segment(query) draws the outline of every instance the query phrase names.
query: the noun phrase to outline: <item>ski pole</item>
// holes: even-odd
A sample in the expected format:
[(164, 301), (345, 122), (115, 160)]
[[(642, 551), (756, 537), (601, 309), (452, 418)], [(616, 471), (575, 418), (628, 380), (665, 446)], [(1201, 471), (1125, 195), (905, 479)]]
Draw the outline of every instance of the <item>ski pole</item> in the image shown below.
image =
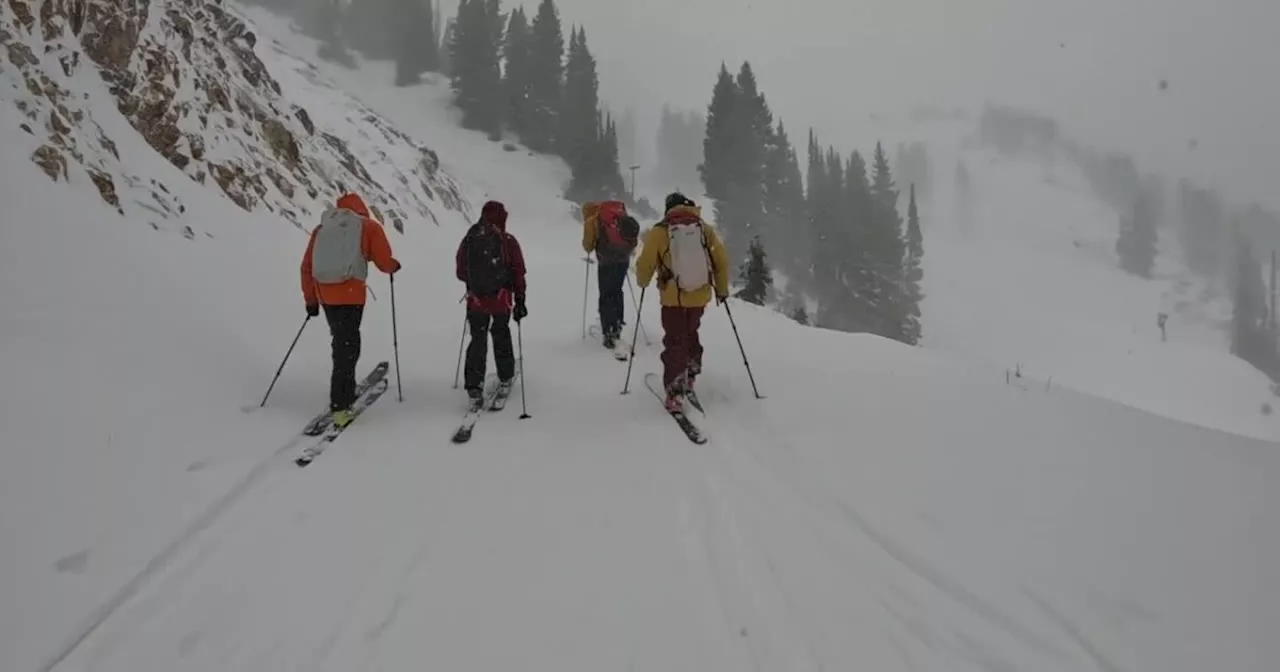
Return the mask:
[(748, 373), (756, 399), (765, 399), (759, 392), (754, 379), (738, 330), (727, 300), (723, 304), (730, 321), (738, 346), (743, 357), (744, 365)]
[(591, 261), (590, 255), (583, 258), (585, 263), (584, 274), (584, 293), (582, 319), (582, 339), (587, 339), (587, 316), (588, 300), (589, 280)]
[[(637, 321), (640, 327), (641, 333), (645, 339), (646, 347), (652, 347), (652, 343), (647, 334), (647, 330), (644, 328), (641, 316), (638, 311)], [(634, 285), (632, 282), (630, 272), (627, 275), (627, 281), (633, 301), (633, 303), (636, 303), (636, 298), (634, 290)]]
[(265, 407), (268, 398), (274, 387), (303, 332), (312, 317), (308, 314), (304, 320), (277, 371), (259, 407)]
[(456, 389), (459, 387), (459, 381), (461, 373), (463, 349), (465, 341), (467, 328), (467, 318), (464, 312), (464, 319), (462, 325), (457, 363), (455, 375), (455, 380), (453, 388)]
[(518, 358), (520, 370), (522, 406), (522, 413), (519, 419), (527, 419), (531, 417), (527, 411), (527, 402), (524, 365), (523, 360), (522, 328), (521, 321), (517, 321), (518, 353)]
[(629, 382), (634, 362), (636, 349), (636, 342), (638, 337), (640, 325), (639, 318), (647, 288), (648, 287), (642, 287), (639, 300), (637, 304), (637, 324), (633, 334), (633, 339), (631, 345), (626, 378), (624, 384), (624, 388), (621, 394), (625, 395), (629, 393)]
[(396, 310), (395, 290), (394, 273), (390, 275), (390, 291), (393, 327), (393, 347), (396, 372), (399, 403), (403, 403), (402, 378), (400, 366), (398, 346), (398, 332)]

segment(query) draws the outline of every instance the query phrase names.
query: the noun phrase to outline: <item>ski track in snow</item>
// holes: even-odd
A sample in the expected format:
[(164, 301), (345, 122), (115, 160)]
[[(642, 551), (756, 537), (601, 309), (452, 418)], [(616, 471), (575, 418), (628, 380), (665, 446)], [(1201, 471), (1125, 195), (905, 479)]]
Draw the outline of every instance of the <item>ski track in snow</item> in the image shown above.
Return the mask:
[(251, 469), (247, 475), (213, 503), (157, 555), (152, 558), (136, 575), (107, 601), (87, 618), (85, 623), (49, 662), (41, 666), (41, 672), (49, 672), (57, 667), (123, 607), (129, 601), (144, 591), (155, 578), (167, 569), (177, 556), (197, 541), (198, 537), (213, 525), (233, 507), (275, 467), (280, 466), (284, 457), (302, 445), (306, 437), (300, 435), (287, 442)]

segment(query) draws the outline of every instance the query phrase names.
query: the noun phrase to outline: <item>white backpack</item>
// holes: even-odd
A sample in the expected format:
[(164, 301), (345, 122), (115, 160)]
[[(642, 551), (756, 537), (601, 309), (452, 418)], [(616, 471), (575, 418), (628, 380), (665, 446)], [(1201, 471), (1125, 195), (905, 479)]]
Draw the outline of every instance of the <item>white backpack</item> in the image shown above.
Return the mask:
[(680, 290), (688, 292), (699, 290), (711, 284), (711, 263), (708, 253), (705, 235), (700, 221), (691, 222), (667, 223), (667, 228), (669, 243), (670, 269)]
[(353, 278), (365, 281), (368, 275), (368, 262), (363, 255), (362, 242), (364, 218), (350, 210), (335, 208), (330, 208), (323, 213), (321, 223), (315, 233), (315, 239), (312, 249), (312, 274), (316, 282), (324, 284), (339, 283)]

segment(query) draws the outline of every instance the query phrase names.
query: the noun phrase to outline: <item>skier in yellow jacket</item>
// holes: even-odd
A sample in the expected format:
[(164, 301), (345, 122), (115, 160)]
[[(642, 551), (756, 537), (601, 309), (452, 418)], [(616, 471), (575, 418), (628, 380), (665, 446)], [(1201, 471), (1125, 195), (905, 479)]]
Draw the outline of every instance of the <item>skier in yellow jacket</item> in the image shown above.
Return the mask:
[(713, 227), (702, 219), (700, 208), (681, 193), (673, 193), (666, 198), (664, 219), (646, 233), (641, 252), (636, 262), (637, 282), (646, 289), (656, 272), (661, 304), (661, 320), (664, 331), (662, 360), (664, 367), (663, 380), (667, 395), (666, 404), (668, 410), (683, 410), (684, 395), (700, 372), (703, 352), (698, 333), (705, 308), (714, 296), (719, 305), (729, 296), (729, 260), (721, 239)]

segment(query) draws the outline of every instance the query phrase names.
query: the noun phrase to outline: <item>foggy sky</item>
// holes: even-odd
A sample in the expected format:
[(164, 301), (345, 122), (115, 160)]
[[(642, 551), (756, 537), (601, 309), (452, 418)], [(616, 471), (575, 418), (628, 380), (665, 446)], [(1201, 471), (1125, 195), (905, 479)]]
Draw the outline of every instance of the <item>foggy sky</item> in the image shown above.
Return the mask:
[[(600, 66), (602, 96), (611, 107), (634, 106), (648, 130), (663, 102), (704, 111), (721, 60), (732, 68), (749, 58), (776, 114), (783, 116), (800, 146), (810, 125), (844, 150), (868, 149), (877, 138), (857, 124), (871, 112), (904, 109), (919, 102), (978, 109), (984, 100), (1019, 105), (1054, 114), (1074, 134), (1090, 144), (1131, 151), (1144, 169), (1195, 177), (1232, 195), (1280, 206), (1280, 0), (694, 0), (558, 0), (565, 23), (583, 23)], [(639, 140), (647, 148), (653, 141), (647, 131)], [(1163, 78), (1170, 84), (1165, 92), (1157, 87)]]

